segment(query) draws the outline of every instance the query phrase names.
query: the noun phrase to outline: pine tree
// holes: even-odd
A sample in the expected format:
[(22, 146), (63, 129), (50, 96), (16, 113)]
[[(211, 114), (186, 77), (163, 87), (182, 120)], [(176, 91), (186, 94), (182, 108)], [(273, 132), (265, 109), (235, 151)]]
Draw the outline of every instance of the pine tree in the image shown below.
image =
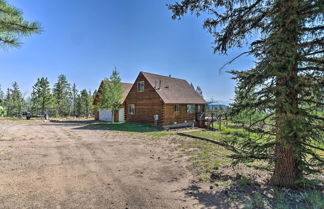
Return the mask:
[(203, 96), (203, 94), (202, 89), (198, 86), (196, 87), (196, 91), (199, 95)]
[(3, 117), (5, 114), (4, 101), (5, 97), (4, 99), (4, 93), (1, 88), (1, 84), (0, 86), (0, 117)]
[(114, 113), (118, 111), (119, 111), (121, 98), (122, 98), (122, 92), (121, 79), (116, 69), (114, 69), (109, 79), (106, 79), (103, 84), (102, 92), (101, 94), (100, 107), (104, 109), (108, 109), (112, 111), (112, 120), (114, 123)]
[(65, 75), (59, 75), (57, 83), (54, 84), (53, 93), (54, 100), (56, 111), (58, 116), (69, 116), (72, 103), (72, 95), (70, 86)]
[(5, 106), (7, 110), (7, 115), (10, 116), (18, 117), (21, 113), (22, 107), (24, 101), (23, 100), (22, 94), (16, 81), (12, 85), (12, 89), (7, 88), (7, 92), (5, 100)]
[(92, 115), (91, 111), (92, 113), (93, 105), (93, 96), (91, 92), (91, 90), (89, 90), (88, 93), (87, 102), (87, 106), (86, 104), (87, 108), (87, 113), (86, 117), (90, 117)]
[(1, 88), (1, 84), (0, 87), (0, 106), (3, 106), (4, 104), (4, 93)]
[(87, 117), (89, 113), (89, 102), (88, 98), (89, 100), (89, 95), (87, 90), (85, 89), (80, 92), (80, 101), (81, 99), (80, 104), (81, 104), (80, 107), (80, 115), (84, 117)]
[(28, 22), (23, 19), (21, 11), (7, 4), (4, 0), (0, 0), (0, 45), (7, 46), (18, 46), (21, 44), (18, 42), (18, 38), (28, 36), (34, 33), (39, 33), (40, 31), (40, 27), (38, 23), (34, 22)]
[[(314, 150), (319, 149), (323, 150), (320, 146), (323, 142), (323, 121), (324, 81), (323, 58), (324, 54), (323, 47), (324, 35), (323, 31), (324, 7), (323, 1), (313, 0), (261, 0), (241, 1), (221, 0), (217, 1), (211, 0), (181, 0), (183, 1), (169, 6), (173, 13), (173, 18), (181, 17), (189, 11), (198, 14), (205, 12), (210, 16), (204, 21), (204, 26), (214, 37), (214, 51), (225, 54), (230, 48), (243, 46), (244, 43), (248, 43), (250, 47), (249, 51), (241, 54), (249, 54), (255, 57), (256, 63), (254, 68), (244, 71), (230, 71), (238, 82), (239, 92), (236, 96), (236, 101), (233, 106), (233, 113), (238, 114), (243, 111), (255, 110), (266, 113), (263, 118), (252, 123), (246, 130), (259, 134), (259, 140), (247, 139), (236, 151), (234, 157), (237, 161), (266, 160), (274, 164), (274, 170), (271, 182), (276, 185), (285, 186), (295, 186), (298, 181), (305, 174), (319, 171), (319, 167), (323, 165), (323, 160)], [(253, 95), (255, 99), (249, 101), (245, 99), (245, 95)], [(265, 123), (265, 128), (256, 127), (256, 123)], [(256, 37), (252, 41), (248, 42), (249, 37)]]
[(36, 83), (35, 83), (33, 87), (33, 91), (31, 97), (32, 109), (38, 113), (38, 110), (42, 111), (40, 113), (44, 115), (47, 112), (52, 101), (52, 97), (50, 87), (49, 82), (47, 78), (41, 77), (43, 78), (38, 78)]
[(82, 116), (82, 101), (81, 94), (78, 94), (76, 98), (76, 116), (78, 117)]
[(7, 114), (7, 116), (10, 116), (11, 114), (11, 105), (10, 105), (12, 102), (10, 90), (10, 88), (7, 88), (6, 95), (5, 94), (4, 104)]
[(73, 107), (72, 112), (73, 112), (73, 116), (74, 116), (78, 115), (76, 113), (76, 104), (77, 106), (76, 102), (77, 103), (76, 99), (77, 101), (78, 92), (75, 82), (72, 87), (72, 103)]
[(91, 99), (91, 112), (94, 113), (98, 111), (99, 111), (100, 107), (100, 103), (99, 105), (94, 105), (93, 103), (95, 99), (97, 94), (97, 90), (94, 90), (94, 91), (90, 99)]

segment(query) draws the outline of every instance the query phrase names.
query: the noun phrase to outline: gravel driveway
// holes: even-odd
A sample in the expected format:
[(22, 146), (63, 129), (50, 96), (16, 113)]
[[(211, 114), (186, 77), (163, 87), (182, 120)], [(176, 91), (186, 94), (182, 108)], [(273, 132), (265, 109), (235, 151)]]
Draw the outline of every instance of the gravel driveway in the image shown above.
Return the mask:
[(201, 208), (195, 200), (185, 195), (183, 189), (188, 187), (193, 177), (187, 169), (186, 157), (176, 150), (176, 145), (163, 140), (158, 140), (146, 135), (112, 131), (97, 130), (86, 128), (86, 124), (73, 121), (69, 122), (16, 121), (6, 120), (0, 120), (0, 208), (99, 208)]

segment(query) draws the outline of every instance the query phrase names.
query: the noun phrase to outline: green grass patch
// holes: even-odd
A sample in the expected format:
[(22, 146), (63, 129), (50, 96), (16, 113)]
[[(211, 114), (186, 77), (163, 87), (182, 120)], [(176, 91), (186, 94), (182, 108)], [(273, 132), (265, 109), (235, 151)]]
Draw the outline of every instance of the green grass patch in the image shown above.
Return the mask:
[(124, 123), (114, 122), (116, 123), (108, 122), (92, 122), (94, 123), (89, 123), (79, 128), (80, 129), (102, 130), (106, 130), (117, 131), (132, 133), (142, 133), (148, 135), (160, 137), (159, 136), (171, 135), (176, 133), (173, 131), (167, 131), (162, 128), (162, 127), (150, 125), (151, 124), (135, 123)]
[(247, 185), (251, 185), (253, 181), (251, 178), (245, 176), (241, 176), (241, 177), (238, 181), (239, 184), (243, 186)]
[[(197, 139), (191, 139), (185, 138), (185, 139), (175, 141), (181, 145), (181, 150), (190, 157), (190, 160), (194, 169), (196, 170), (200, 180), (203, 181), (208, 181), (214, 171), (219, 169), (220, 166), (228, 164), (232, 161), (226, 156), (231, 153), (231, 152), (222, 146), (205, 141)], [(192, 132), (195, 133), (197, 132)]]

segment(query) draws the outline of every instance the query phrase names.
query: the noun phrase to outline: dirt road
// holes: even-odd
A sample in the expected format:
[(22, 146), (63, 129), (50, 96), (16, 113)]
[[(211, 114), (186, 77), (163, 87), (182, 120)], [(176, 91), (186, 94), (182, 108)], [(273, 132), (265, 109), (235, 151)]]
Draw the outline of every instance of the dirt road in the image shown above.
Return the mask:
[(41, 121), (0, 121), (0, 208), (80, 208), (200, 208), (196, 201), (185, 195), (183, 189), (189, 186), (192, 176), (186, 168), (187, 164), (186, 158), (176, 151), (175, 145), (163, 140), (155, 140), (151, 137), (140, 134), (132, 134), (124, 132), (97, 130), (87, 128), (86, 124), (74, 122), (50, 122), (46, 123)]

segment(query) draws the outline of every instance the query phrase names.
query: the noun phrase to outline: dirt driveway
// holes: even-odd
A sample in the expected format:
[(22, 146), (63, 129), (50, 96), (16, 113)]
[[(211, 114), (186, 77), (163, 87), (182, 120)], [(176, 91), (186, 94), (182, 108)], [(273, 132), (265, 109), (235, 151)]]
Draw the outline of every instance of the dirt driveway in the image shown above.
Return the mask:
[(103, 208), (198, 208), (202, 207), (195, 200), (185, 195), (183, 189), (189, 186), (192, 176), (186, 168), (187, 164), (185, 157), (175, 150), (176, 145), (163, 140), (155, 140), (150, 136), (121, 132), (85, 129), (85, 124), (77, 122), (50, 122), (46, 123), (41, 121), (8, 121), (0, 120), (0, 208)]

